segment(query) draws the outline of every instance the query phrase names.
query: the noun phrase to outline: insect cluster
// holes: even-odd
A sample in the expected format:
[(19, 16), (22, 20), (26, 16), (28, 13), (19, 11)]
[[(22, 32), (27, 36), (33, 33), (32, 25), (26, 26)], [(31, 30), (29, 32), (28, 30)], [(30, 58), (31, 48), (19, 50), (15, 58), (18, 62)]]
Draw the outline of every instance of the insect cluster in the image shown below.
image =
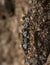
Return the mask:
[(31, 5), (30, 11), (28, 11), (28, 13), (22, 18), (24, 22), (24, 27), (22, 31), (23, 32), (22, 35), (22, 40), (23, 38), (22, 42), (23, 40), (22, 47), (26, 56), (26, 61), (31, 65), (44, 65), (42, 64), (46, 63), (48, 57), (50, 53), (49, 46), (50, 48), (50, 41), (49, 30), (50, 26), (49, 13), (50, 8), (48, 7), (50, 7), (49, 2), (49, 0), (48, 1), (46, 0), (39, 0), (41, 1), (37, 0), (32, 0)]

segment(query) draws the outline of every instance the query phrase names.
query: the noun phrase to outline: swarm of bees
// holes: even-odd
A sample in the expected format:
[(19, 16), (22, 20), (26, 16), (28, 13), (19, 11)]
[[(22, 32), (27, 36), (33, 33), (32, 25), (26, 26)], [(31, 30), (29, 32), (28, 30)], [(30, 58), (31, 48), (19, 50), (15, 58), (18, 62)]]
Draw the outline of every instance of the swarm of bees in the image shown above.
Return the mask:
[(49, 4), (50, 1), (48, 0), (49, 1), (45, 0), (39, 0), (41, 1), (37, 0), (32, 0), (31, 4), (32, 4), (31, 8), (29, 9), (31, 10), (26, 13), (28, 14), (24, 14), (26, 15), (22, 18), (24, 22), (24, 27), (22, 31), (23, 33), (22, 34), (22, 38), (23, 44), (22, 42), (22, 47), (26, 56), (26, 61), (31, 65), (44, 65), (42, 64), (46, 63), (48, 57), (50, 53), (49, 46), (50, 48), (50, 39), (49, 32), (50, 24), (49, 20), (50, 22), (49, 17), (49, 13), (48, 15), (49, 11), (50, 8), (48, 7), (50, 7)]

